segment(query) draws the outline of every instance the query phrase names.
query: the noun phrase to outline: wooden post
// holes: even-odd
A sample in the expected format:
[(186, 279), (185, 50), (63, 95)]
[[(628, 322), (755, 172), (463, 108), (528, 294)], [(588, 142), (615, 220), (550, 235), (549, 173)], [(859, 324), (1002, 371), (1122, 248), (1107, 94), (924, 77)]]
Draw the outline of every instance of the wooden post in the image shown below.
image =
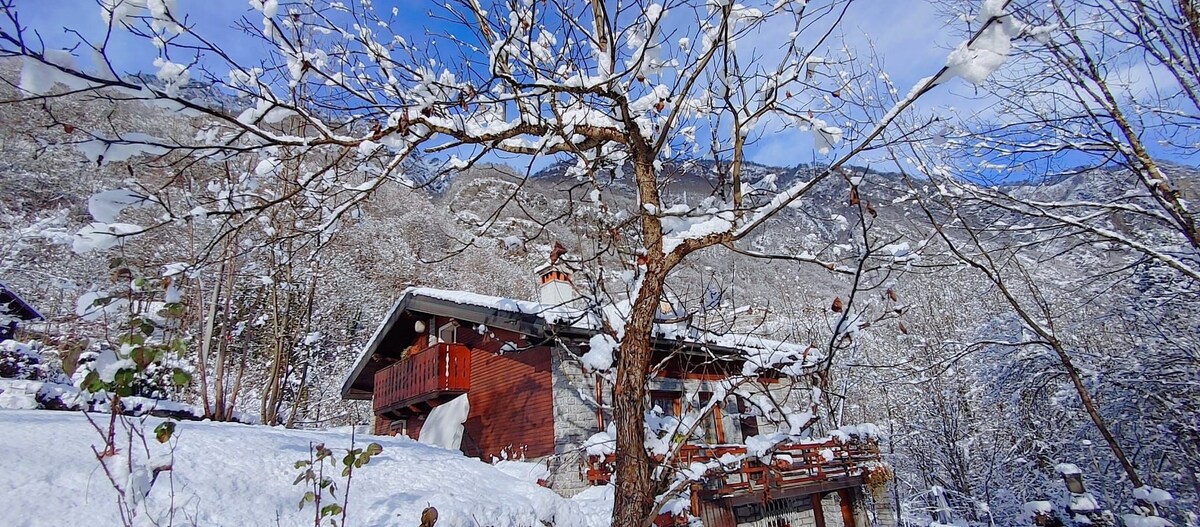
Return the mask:
[(812, 504), (812, 508), (814, 516), (815, 527), (826, 527), (826, 523), (822, 503), (822, 494), (818, 493), (810, 496)]
[(840, 504), (843, 523), (843, 527), (853, 527), (856, 525), (853, 508), (854, 508), (854, 495), (851, 491), (851, 489), (839, 489), (838, 492), (841, 504)]

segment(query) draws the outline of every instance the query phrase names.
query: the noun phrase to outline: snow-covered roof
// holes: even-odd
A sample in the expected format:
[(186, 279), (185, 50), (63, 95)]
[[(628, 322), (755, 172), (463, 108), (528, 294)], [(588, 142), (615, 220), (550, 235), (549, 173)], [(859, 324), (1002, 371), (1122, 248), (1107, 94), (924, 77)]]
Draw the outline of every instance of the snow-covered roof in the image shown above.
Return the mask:
[(460, 304), (481, 307), (526, 314), (541, 314), (547, 307), (537, 302), (478, 294), (470, 292), (438, 289), (432, 288), (418, 287), (406, 289), (402, 296), (413, 295), (444, 300)]
[[(541, 339), (550, 335), (585, 342), (600, 331), (600, 324), (592, 314), (574, 308), (462, 291), (415, 287), (406, 289), (381, 322), (356, 361), (342, 388), (342, 397), (349, 397), (353, 385), (362, 374), (371, 359), (405, 310), (452, 317), (476, 324), (506, 329)], [(656, 345), (665, 346), (684, 346), (737, 356), (745, 361), (745, 374), (751, 374), (765, 368), (776, 368), (785, 373), (798, 374), (825, 358), (818, 350), (809, 346), (769, 339), (754, 335), (738, 333), (717, 333), (690, 326), (685, 322), (655, 324)], [(617, 315), (624, 310), (616, 307)], [(624, 312), (629, 309), (626, 301)]]
[(3, 283), (0, 283), (0, 315), (7, 315), (24, 320), (45, 320), (44, 316), (18, 295), (18, 294)]

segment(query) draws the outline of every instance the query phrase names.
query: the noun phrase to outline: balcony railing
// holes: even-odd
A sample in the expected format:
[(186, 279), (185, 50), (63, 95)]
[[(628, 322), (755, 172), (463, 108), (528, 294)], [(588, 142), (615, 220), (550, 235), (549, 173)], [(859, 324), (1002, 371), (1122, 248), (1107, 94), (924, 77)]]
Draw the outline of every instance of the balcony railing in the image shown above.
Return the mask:
[[(692, 467), (694, 463), (704, 463), (714, 467), (707, 472), (703, 487), (706, 495), (715, 498), (723, 498), (754, 494), (768, 498), (800, 493), (806, 488), (815, 488), (844, 480), (848, 483), (861, 483), (871, 469), (881, 467), (877, 441), (853, 439), (844, 443), (834, 440), (817, 443), (797, 443), (780, 445), (774, 450), (769, 462), (747, 457), (747, 447), (737, 445), (706, 447), (691, 445), (682, 445), (671, 464), (680, 467)], [(615, 470), (615, 456), (589, 456), (588, 480), (593, 484), (607, 483)]]
[(467, 392), (470, 385), (470, 350), (462, 344), (439, 343), (412, 354), (408, 357), (375, 373), (373, 407), (378, 412), (411, 406), (430, 401), (444, 395), (454, 395)]

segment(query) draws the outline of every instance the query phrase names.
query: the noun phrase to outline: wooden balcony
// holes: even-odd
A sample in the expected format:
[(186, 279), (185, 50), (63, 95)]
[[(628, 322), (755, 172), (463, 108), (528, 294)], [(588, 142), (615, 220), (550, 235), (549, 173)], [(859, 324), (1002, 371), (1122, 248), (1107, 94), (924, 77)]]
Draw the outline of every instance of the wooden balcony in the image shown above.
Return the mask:
[(376, 413), (393, 418), (405, 418), (415, 414), (426, 412), (439, 404), (468, 391), (470, 384), (470, 349), (461, 344), (442, 343), (426, 348), (376, 372), (374, 378), (373, 407)]
[[(716, 468), (710, 469), (700, 491), (701, 496), (707, 499), (729, 499), (734, 502), (785, 498), (829, 491), (862, 484), (869, 471), (878, 465), (880, 458), (877, 441), (853, 439), (845, 443), (834, 440), (818, 443), (798, 443), (781, 445), (776, 448), (769, 463), (756, 459), (746, 459), (747, 449), (742, 445), (706, 447), (691, 445), (683, 445), (672, 462), (673, 466), (688, 467), (695, 463), (708, 463), (729, 455), (742, 460)], [(588, 480), (594, 485), (607, 483), (615, 469), (615, 456), (589, 456)]]

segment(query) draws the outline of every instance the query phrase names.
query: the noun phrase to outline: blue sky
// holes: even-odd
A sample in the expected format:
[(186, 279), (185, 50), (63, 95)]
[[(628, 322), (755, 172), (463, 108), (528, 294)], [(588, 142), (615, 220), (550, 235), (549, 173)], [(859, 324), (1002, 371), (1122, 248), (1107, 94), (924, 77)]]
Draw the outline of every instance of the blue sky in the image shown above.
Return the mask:
[[(845, 39), (850, 46), (863, 48), (870, 40), (882, 59), (883, 67), (902, 94), (920, 78), (934, 73), (944, 63), (946, 55), (958, 38), (926, 0), (859, 0), (851, 5), (843, 30)], [(218, 42), (240, 58), (253, 62), (265, 52), (260, 41), (247, 36), (232, 27), (237, 20), (247, 16), (255, 24), (262, 16), (252, 10), (246, 0), (178, 0), (178, 6), (199, 33)], [(24, 24), (37, 28), (50, 47), (63, 47), (74, 42), (75, 36), (64, 33), (63, 28), (70, 27), (91, 38), (101, 38), (104, 30), (99, 7), (93, 0), (29, 0), (18, 8)], [(813, 150), (805, 134), (789, 133), (764, 136), (749, 152), (751, 160), (772, 165), (789, 165), (821, 159)], [(439, 22), (428, 17), (427, 12), (433, 4), (426, 0), (375, 0), (376, 12), (390, 11), (393, 6), (399, 8), (402, 27), (392, 29), (414, 41), (419, 41), (427, 28), (438, 29)], [(110, 48), (118, 68), (127, 72), (152, 70), (151, 64), (158, 51), (145, 40), (118, 34)], [(939, 88), (922, 103), (924, 108), (951, 106), (963, 107), (979, 103), (970, 101), (975, 89), (957, 80)], [(764, 40), (778, 39), (781, 35), (761, 35)], [(866, 159), (856, 164), (866, 164), (872, 160)]]

